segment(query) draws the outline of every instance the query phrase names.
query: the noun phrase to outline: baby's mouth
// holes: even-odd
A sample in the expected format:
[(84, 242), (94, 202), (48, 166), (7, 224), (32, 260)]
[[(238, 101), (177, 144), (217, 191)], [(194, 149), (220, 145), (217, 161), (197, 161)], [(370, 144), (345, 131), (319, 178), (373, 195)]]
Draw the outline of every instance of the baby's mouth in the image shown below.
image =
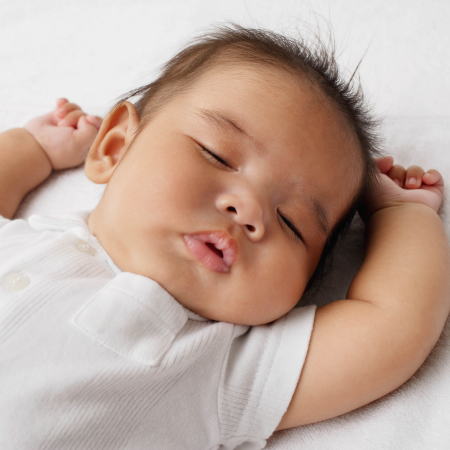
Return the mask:
[(207, 242), (204, 244), (209, 248), (215, 253), (222, 258), (223, 258), (223, 252), (215, 247), (214, 244)]
[(238, 246), (235, 240), (224, 231), (209, 231), (188, 235), (184, 235), (184, 239), (187, 247), (192, 256), (208, 269), (219, 273), (229, 272), (237, 256), (238, 250)]

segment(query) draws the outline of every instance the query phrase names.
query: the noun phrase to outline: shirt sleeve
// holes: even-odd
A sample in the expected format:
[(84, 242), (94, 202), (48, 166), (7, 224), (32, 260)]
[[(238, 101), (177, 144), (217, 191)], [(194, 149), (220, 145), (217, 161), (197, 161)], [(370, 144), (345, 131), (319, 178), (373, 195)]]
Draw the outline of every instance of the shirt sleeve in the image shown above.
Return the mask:
[(265, 441), (275, 430), (287, 409), (295, 391), (307, 353), (315, 315), (316, 306), (312, 305), (294, 309), (284, 316), (271, 324), (249, 328), (247, 332), (236, 337), (232, 340), (226, 364), (223, 368), (219, 390), (218, 406), (223, 448), (228, 448), (227, 441), (233, 441), (238, 437), (245, 440), (247, 436), (250, 442), (256, 439)]

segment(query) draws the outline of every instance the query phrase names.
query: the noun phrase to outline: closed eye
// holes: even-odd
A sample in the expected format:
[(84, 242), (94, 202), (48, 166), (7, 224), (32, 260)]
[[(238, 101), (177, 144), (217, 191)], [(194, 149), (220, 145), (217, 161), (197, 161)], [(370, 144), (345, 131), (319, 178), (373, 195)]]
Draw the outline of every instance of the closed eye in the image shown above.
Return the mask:
[(301, 234), (293, 224), (285, 217), (278, 211), (278, 215), (283, 225), (288, 228), (292, 236), (296, 242), (301, 243), (305, 243), (303, 236)]
[(200, 145), (201, 150), (207, 160), (218, 166), (222, 167), (224, 166), (228, 168), (233, 169), (233, 167), (229, 165), (226, 161), (216, 154), (215, 153)]

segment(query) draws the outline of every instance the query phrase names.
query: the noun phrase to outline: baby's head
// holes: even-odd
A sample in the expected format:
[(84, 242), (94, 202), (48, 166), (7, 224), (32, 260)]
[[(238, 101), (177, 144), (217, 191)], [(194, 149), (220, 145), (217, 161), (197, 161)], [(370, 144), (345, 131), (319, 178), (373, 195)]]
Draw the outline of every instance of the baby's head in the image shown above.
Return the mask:
[[(360, 93), (352, 91), (341, 79), (332, 55), (328, 55), (320, 46), (313, 52), (303, 45), (269, 32), (232, 27), (221, 29), (198, 40), (173, 58), (156, 81), (127, 94), (106, 117), (87, 158), (86, 173), (94, 183), (108, 183), (103, 196), (89, 220), (89, 227), (120, 269), (154, 279), (187, 308), (209, 319), (249, 325), (265, 324), (281, 317), (296, 305), (324, 255), (353, 216), (357, 205), (375, 178), (373, 122), (363, 108)], [(125, 100), (138, 95), (135, 105)]]

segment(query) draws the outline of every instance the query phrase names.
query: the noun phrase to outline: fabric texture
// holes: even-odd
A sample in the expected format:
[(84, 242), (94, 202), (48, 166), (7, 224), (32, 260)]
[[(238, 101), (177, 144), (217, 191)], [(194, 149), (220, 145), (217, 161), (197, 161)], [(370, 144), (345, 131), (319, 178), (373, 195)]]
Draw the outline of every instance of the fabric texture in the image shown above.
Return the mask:
[(28, 220), (0, 220), (0, 448), (17, 450), (50, 449), (196, 449), (262, 449), (285, 413), (296, 387), (306, 355), (314, 319), (315, 306), (299, 308), (269, 325), (251, 327), (207, 320), (182, 306), (153, 280), (136, 274), (121, 272), (88, 229), (86, 222), (89, 212), (48, 217), (32, 215)]

